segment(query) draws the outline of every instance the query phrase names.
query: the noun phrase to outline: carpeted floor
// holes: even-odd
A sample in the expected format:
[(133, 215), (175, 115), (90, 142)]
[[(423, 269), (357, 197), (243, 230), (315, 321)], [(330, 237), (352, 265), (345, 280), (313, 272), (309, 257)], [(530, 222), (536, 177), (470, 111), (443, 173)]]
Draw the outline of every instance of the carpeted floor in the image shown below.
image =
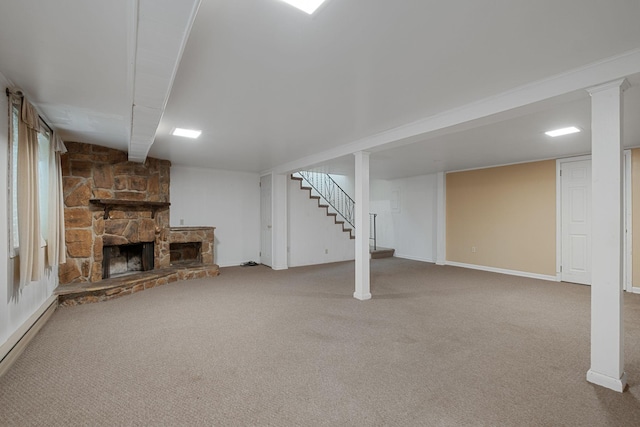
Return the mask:
[(631, 389), (621, 394), (589, 384), (584, 378), (589, 367), (589, 287), (535, 280), (391, 258), (372, 261), (372, 300), (364, 302), (353, 299), (353, 262), (273, 271), (265, 267), (225, 268), (220, 277), (172, 284), (108, 302), (59, 309), (0, 382), (0, 424), (9, 426), (138, 425), (236, 425), (313, 426), (317, 425), (534, 426), (640, 426), (640, 295), (625, 294), (626, 369)]

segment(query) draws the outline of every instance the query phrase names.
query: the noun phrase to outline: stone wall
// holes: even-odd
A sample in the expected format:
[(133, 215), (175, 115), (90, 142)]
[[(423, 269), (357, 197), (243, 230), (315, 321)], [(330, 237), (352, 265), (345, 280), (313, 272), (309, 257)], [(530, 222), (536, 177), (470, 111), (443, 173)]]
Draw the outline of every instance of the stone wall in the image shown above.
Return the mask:
[(135, 201), (169, 202), (170, 161), (147, 158), (144, 164), (129, 162), (125, 152), (99, 146), (75, 142), (65, 142), (68, 152), (62, 156), (62, 170), (64, 195), (67, 262), (59, 268), (60, 285), (82, 282), (96, 282), (102, 280), (102, 267), (103, 245), (125, 244), (154, 241), (155, 245), (155, 269), (168, 267), (170, 262), (169, 239), (169, 209), (159, 210), (152, 219), (152, 210), (144, 207), (126, 208), (114, 208), (109, 214), (109, 218), (104, 219), (104, 208), (90, 204), (90, 199), (113, 199)]

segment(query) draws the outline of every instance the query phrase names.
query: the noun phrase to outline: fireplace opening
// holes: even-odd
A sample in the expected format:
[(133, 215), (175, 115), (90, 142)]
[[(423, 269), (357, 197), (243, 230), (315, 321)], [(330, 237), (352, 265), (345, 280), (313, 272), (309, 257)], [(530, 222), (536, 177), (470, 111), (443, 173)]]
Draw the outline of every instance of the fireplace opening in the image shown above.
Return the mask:
[(148, 242), (146, 243), (111, 246), (107, 246), (103, 247), (103, 279), (131, 274), (138, 272), (152, 270), (154, 267), (154, 242)]
[(189, 263), (202, 263), (202, 258), (201, 254), (202, 242), (188, 242), (184, 243), (170, 243), (170, 261), (171, 265)]

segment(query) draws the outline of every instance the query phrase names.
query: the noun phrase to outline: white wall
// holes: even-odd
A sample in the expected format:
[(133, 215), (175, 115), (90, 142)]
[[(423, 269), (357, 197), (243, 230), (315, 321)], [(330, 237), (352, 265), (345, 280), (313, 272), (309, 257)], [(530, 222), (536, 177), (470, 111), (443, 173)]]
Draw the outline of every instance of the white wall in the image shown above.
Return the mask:
[[(14, 277), (14, 260), (9, 259), (8, 248), (8, 208), (7, 191), (0, 191), (0, 270), (1, 274), (0, 279), (0, 345), (6, 342), (11, 335), (34, 313), (41, 307), (52, 294), (58, 283), (57, 276), (57, 269), (53, 271), (46, 271), (42, 280), (30, 283), (20, 290), (17, 281)], [(0, 109), (0, 188), (7, 189), (8, 157), (8, 105), (7, 98), (3, 96)], [(0, 86), (4, 93), (4, 88), (11, 85), (6, 78), (0, 73)]]
[(326, 215), (326, 209), (318, 207), (317, 201), (310, 199), (308, 190), (301, 190), (299, 182), (289, 179), (288, 190), (288, 212), (289, 228), (288, 232), (289, 244), (289, 252), (288, 263), (289, 267), (326, 263), (349, 260), (353, 260), (355, 256), (355, 240), (350, 239), (348, 233), (343, 232), (341, 226), (335, 224), (333, 218)]
[(394, 180), (371, 180), (370, 211), (377, 214), (377, 240), (378, 246), (396, 249), (395, 256), (405, 258), (435, 263), (437, 227), (436, 216), (437, 176), (434, 174)]
[(216, 226), (214, 256), (215, 262), (221, 266), (233, 266), (252, 260), (258, 262), (260, 249), (260, 194), (259, 183), (259, 174), (179, 166), (171, 166), (170, 197), (171, 197), (170, 222), (171, 226)]

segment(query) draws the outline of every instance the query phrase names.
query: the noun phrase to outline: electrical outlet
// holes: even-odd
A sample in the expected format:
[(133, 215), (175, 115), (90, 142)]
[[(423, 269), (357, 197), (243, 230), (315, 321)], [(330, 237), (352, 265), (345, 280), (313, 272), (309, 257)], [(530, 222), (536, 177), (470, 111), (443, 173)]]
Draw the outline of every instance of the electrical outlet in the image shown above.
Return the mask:
[(474, 253), (476, 253), (476, 247), (474, 246), (471, 247), (471, 252)]
[(328, 254), (328, 249), (325, 249), (325, 254)]
[(180, 219), (180, 225), (184, 225), (184, 219)]

